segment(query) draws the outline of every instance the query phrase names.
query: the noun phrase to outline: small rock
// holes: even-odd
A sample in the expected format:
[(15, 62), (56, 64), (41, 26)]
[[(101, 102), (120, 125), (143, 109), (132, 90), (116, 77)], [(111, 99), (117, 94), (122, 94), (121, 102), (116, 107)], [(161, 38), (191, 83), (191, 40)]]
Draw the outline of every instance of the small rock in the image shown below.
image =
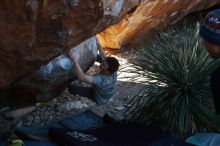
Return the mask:
[(89, 108), (89, 106), (85, 103), (84, 103), (81, 105), (85, 108)]
[(85, 103), (80, 102), (82, 101), (71, 101), (73, 102), (68, 102), (64, 104), (59, 107), (58, 108), (59, 111), (69, 111), (73, 109), (83, 109), (85, 107), (86, 108), (89, 106)]
[(37, 103), (34, 105), (38, 107), (42, 105), (42, 103)]
[(115, 100), (112, 98), (110, 98), (109, 102), (113, 102)]
[(116, 92), (115, 95), (120, 95), (120, 93), (118, 92)]
[(85, 103), (80, 102), (82, 101), (78, 101), (74, 103), (72, 101), (72, 107), (76, 109), (84, 109), (82, 108), (87, 107), (89, 106)]
[(127, 96), (120, 98), (124, 101), (126, 101), (131, 97), (128, 96)]
[(124, 105), (127, 107), (131, 107), (133, 105), (129, 104)]
[(119, 106), (115, 107), (116, 110), (121, 111), (126, 107), (123, 106)]
[(40, 123), (40, 118), (37, 114), (34, 118), (34, 122), (36, 123)]

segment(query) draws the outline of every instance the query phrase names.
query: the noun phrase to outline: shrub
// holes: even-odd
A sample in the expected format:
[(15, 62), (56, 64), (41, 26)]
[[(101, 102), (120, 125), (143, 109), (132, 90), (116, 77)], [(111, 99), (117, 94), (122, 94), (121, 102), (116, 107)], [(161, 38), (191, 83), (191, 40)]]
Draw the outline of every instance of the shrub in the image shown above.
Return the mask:
[(135, 68), (128, 71), (138, 74), (130, 79), (135, 80), (139, 80), (144, 86), (136, 96), (132, 98), (129, 104), (131, 105), (125, 114), (126, 117), (130, 120), (146, 124), (153, 123), (157, 123), (164, 128), (169, 129), (174, 136), (185, 136), (195, 132), (210, 130), (214, 128), (215, 111), (214, 111), (209, 79), (210, 74), (219, 64), (219, 59), (217, 60), (211, 58), (204, 47), (198, 35), (198, 26), (194, 27), (182, 28), (182, 30), (171, 29), (166, 32), (160, 33), (155, 37), (153, 39), (152, 45), (143, 47), (139, 51), (138, 58), (134, 60), (132, 67)]

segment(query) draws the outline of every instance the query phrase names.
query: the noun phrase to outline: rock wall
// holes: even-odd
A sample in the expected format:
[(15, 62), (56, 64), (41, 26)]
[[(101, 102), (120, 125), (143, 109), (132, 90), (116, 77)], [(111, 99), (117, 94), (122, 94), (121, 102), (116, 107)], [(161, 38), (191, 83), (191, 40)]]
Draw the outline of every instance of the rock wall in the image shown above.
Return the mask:
[(7, 88), (14, 82), (32, 73), (51, 60), (85, 40), (96, 34), (112, 24), (115, 23), (125, 15), (132, 8), (139, 4), (139, 0), (19, 0), (19, 2), (12, 0), (1, 0), (0, 3), (0, 78), (0, 92)]
[(220, 0), (145, 0), (140, 3), (135, 9), (125, 16), (123, 20), (107, 29), (99, 34), (99, 38), (101, 41), (101, 43), (104, 48), (117, 49), (122, 48), (120, 47), (126, 45), (129, 43), (140, 40), (145, 34), (153, 31), (157, 29), (164, 28), (175, 23), (180, 20), (184, 17), (193, 12), (204, 10), (211, 7), (218, 5), (220, 6)]

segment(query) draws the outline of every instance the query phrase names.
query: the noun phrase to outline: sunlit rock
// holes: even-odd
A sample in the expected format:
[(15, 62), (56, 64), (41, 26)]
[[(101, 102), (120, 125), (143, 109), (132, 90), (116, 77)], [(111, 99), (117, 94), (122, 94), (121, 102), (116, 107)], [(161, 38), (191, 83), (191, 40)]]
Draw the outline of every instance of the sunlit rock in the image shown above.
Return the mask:
[(162, 28), (164, 28), (175, 23), (180, 20), (184, 17), (193, 12), (204, 10), (219, 4), (220, 6), (220, 0), (144, 0), (128, 14), (119, 23), (112, 26), (107, 29), (99, 34), (99, 38), (103, 47), (105, 48), (118, 49), (125, 45), (129, 43), (134, 43), (134, 41), (141, 40), (145, 34)]
[(84, 108), (88, 108), (89, 106), (85, 103), (80, 102), (82, 101), (71, 101), (73, 102), (69, 102), (65, 103), (58, 107), (58, 110), (64, 112), (65, 111), (69, 111), (73, 109), (81, 110), (80, 109), (82, 110)]

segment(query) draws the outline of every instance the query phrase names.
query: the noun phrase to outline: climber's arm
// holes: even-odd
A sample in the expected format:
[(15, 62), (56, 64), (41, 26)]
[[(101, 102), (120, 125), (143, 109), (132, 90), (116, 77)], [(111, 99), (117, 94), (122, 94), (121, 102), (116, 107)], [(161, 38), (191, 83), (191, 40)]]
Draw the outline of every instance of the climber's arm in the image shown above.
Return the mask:
[(101, 60), (104, 61), (105, 60), (107, 56), (106, 56), (105, 52), (101, 46), (99, 39), (96, 37), (97, 46), (98, 46), (99, 53), (101, 57)]
[(73, 52), (73, 51), (70, 50), (68, 53), (69, 56), (74, 63), (75, 65), (75, 71), (76, 75), (80, 81), (83, 81), (88, 83), (92, 83), (92, 76), (86, 75), (81, 68), (80, 64), (79, 63), (77, 58)]

